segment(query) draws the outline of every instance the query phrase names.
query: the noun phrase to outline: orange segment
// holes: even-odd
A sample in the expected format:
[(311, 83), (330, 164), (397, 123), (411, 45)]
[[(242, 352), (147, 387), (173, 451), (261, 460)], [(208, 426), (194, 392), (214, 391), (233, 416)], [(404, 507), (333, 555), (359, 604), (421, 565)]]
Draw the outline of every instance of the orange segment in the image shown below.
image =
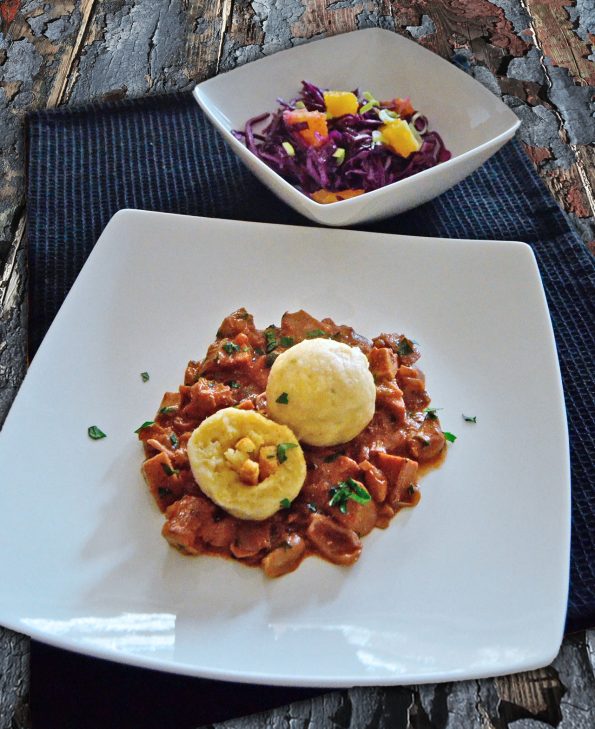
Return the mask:
[(406, 158), (420, 149), (421, 144), (412, 131), (408, 123), (401, 119), (397, 119), (380, 127), (382, 135), (383, 142), (399, 155)]
[(321, 146), (325, 142), (328, 135), (328, 129), (326, 117), (325, 113), (314, 111), (309, 111), (305, 109), (296, 109), (283, 111), (283, 119), (288, 126), (305, 123), (309, 126), (299, 132), (300, 135), (308, 145), (315, 147)]
[(329, 91), (324, 93), (324, 99), (327, 112), (332, 117), (338, 117), (349, 114), (356, 114), (358, 110), (358, 101), (356, 96), (352, 92), (340, 91)]

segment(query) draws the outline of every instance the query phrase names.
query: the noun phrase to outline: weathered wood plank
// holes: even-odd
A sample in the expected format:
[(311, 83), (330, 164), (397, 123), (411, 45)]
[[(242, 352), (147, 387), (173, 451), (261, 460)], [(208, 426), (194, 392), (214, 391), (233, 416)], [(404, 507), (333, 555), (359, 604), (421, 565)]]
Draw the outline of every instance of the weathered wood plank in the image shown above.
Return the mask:
[(30, 721), (28, 696), (29, 690), (29, 639), (11, 631), (0, 629), (0, 728), (5, 729), (30, 729)]
[[(27, 109), (188, 88), (212, 74), (320, 35), (379, 25), (405, 34), (448, 58), (456, 51), (469, 60), (474, 75), (512, 106), (523, 120), (523, 139), (540, 174), (564, 208), (572, 214), (586, 241), (595, 240), (592, 222), (595, 169), (594, 133), (589, 107), (595, 65), (589, 60), (593, 11), (588, 3), (569, 4), (566, 0), (313, 0), (156, 0), (150, 3), (131, 0), (61, 0), (55, 2), (4, 0), (0, 5), (0, 229), (0, 344), (0, 425), (24, 375), (26, 318), (23, 238), (24, 166), (21, 119)], [(367, 726), (442, 729), (464, 726), (524, 729), (558, 723), (559, 728), (595, 726), (593, 670), (588, 646), (595, 645), (595, 631), (586, 638), (567, 638), (552, 668), (493, 680), (414, 688), (358, 689), (330, 695), (261, 717), (227, 723), (228, 727), (268, 726), (307, 727), (354, 727)], [(0, 726), (27, 727), (27, 639), (0, 629)]]
[[(357, 688), (325, 695), (309, 701), (297, 703), (269, 712), (216, 724), (212, 729), (260, 729), (266, 727), (278, 729), (326, 729), (329, 725), (339, 729), (360, 729), (366, 727), (377, 729), (541, 729), (552, 726), (561, 729), (590, 729), (595, 723), (595, 683), (589, 661), (588, 645), (579, 636), (566, 639), (552, 666), (535, 671), (492, 679), (413, 687)], [(595, 630), (589, 634), (595, 639)]]
[(9, 24), (5, 22), (0, 38), (0, 53), (4, 53), (4, 62), (0, 57), (0, 126), (2, 133), (0, 140), (0, 240), (12, 240), (23, 207), (24, 193), (24, 153), (22, 131), (22, 119), (26, 111), (45, 107), (70, 71), (67, 62), (75, 43), (81, 17), (77, 2), (73, 0), (60, 0), (50, 5), (32, 1), (26, 4), (23, 11), (14, 12), (17, 5), (12, 5), (13, 21)]
[[(523, 121), (520, 135), (538, 171), (561, 206), (580, 221), (577, 226), (587, 245), (592, 246), (595, 239), (594, 169), (590, 144), (595, 137), (595, 124), (592, 113), (592, 92), (585, 84), (584, 68), (580, 64), (572, 66), (569, 59), (578, 57), (577, 37), (567, 22), (563, 29), (567, 40), (561, 46), (574, 49), (563, 55), (561, 48), (556, 51), (556, 62), (547, 55), (549, 47), (547, 41), (551, 35), (552, 7), (558, 8), (556, 18), (568, 17), (555, 0), (532, 0), (532, 4), (478, 0), (462, 3), (452, 0), (437, 0), (429, 4), (418, 0), (406, 0), (397, 4), (394, 15), (397, 30), (408, 33), (423, 44), (447, 58), (458, 52), (468, 58), (474, 76), (510, 104)], [(526, 10), (536, 7), (547, 22), (535, 20)], [(577, 69), (578, 86), (568, 74), (567, 66)], [(587, 67), (592, 75), (595, 64), (589, 62)], [(588, 52), (583, 42), (581, 52), (585, 57)]]
[(120, 0), (107, 0), (94, 6), (89, 22), (85, 45), (78, 57), (64, 95), (64, 103), (83, 103), (92, 99), (127, 97), (187, 89), (217, 71), (222, 29), (226, 24), (231, 5), (230, 0), (189, 0), (157, 0), (151, 3), (137, 4)]
[[(585, 42), (576, 34), (569, 16), (568, 7), (571, 3), (566, 0), (526, 0), (526, 7), (532, 19), (537, 39), (545, 55), (554, 66), (567, 69), (573, 78), (574, 82), (584, 86), (590, 85), (595, 87), (595, 65), (588, 58), (588, 52)], [(592, 24), (591, 31), (595, 28)]]

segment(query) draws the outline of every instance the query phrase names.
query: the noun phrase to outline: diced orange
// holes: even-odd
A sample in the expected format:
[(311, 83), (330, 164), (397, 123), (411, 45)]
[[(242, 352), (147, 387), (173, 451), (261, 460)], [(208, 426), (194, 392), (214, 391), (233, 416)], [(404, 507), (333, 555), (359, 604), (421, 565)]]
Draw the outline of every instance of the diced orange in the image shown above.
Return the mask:
[(421, 144), (414, 134), (407, 122), (401, 119), (398, 119), (385, 124), (379, 129), (382, 134), (383, 142), (399, 155), (405, 158), (409, 157), (413, 152), (417, 152), (420, 148)]
[(296, 109), (283, 111), (283, 116), (285, 123), (289, 126), (306, 123), (308, 127), (299, 131), (300, 136), (309, 145), (315, 147), (321, 146), (325, 142), (328, 135), (328, 129), (326, 116), (323, 112), (311, 111), (304, 109)]
[(340, 91), (328, 91), (324, 93), (324, 99), (327, 112), (331, 117), (338, 117), (350, 114), (356, 114), (358, 110), (358, 99), (352, 92)]
[(383, 104), (389, 107), (397, 113), (401, 118), (408, 117), (414, 114), (415, 110), (410, 101), (409, 97), (403, 99), (401, 98), (396, 98), (388, 102), (383, 102)]
[(312, 199), (319, 203), (324, 204), (332, 203), (354, 197), (362, 194), (366, 191), (362, 189), (347, 189), (336, 192), (332, 192), (323, 188), (312, 193), (311, 194)]

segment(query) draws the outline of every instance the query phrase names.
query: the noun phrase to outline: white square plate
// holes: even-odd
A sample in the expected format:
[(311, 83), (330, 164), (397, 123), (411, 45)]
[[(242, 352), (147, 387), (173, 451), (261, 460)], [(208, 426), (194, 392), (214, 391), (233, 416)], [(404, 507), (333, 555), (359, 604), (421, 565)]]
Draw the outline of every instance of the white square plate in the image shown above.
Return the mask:
[[(538, 271), (530, 248), (523, 243), (432, 239), (227, 221), (123, 210), (107, 226), (37, 353), (0, 436), (0, 623), (55, 645), (132, 664), (206, 677), (265, 683), (324, 686), (375, 685), (462, 679), (534, 668), (552, 661), (561, 641), (566, 605), (569, 553), (569, 465), (565, 416), (554, 340)], [(365, 538), (362, 557), (352, 568), (340, 568), (312, 557), (283, 579), (267, 580), (260, 571), (217, 558), (180, 556), (159, 534), (163, 521), (138, 471), (144, 455), (133, 430), (155, 412), (163, 392), (180, 385), (188, 359), (202, 357), (223, 317), (244, 304), (262, 326), (278, 320), (284, 311), (304, 307), (318, 317), (329, 316), (371, 336), (383, 331), (403, 331), (420, 342), (428, 388), (445, 428), (458, 434), (443, 466), (423, 478), (420, 506), (397, 516), (387, 531), (377, 530)], [(108, 437), (94, 442), (86, 436), (89, 425), (98, 425)], [(477, 416), (477, 425), (462, 422), (461, 412)]]
[[(194, 90), (195, 98), (226, 141), (255, 175), (286, 203), (308, 218), (325, 225), (345, 226), (377, 219), (402, 212), (438, 196), (474, 171), (513, 136), (520, 123), (515, 114), (493, 94), (467, 74), (418, 44), (395, 33), (380, 29), (368, 29), (322, 39), (295, 47), (255, 61), (201, 83)], [(370, 90), (380, 99), (410, 96), (415, 108), (428, 117), (431, 129), (439, 132), (453, 156), (449, 161), (382, 188), (348, 200), (331, 204), (319, 204), (299, 191), (256, 157), (232, 134), (232, 130), (243, 130), (248, 118), (277, 109), (276, 98), (291, 99), (298, 94), (303, 79), (325, 88)]]

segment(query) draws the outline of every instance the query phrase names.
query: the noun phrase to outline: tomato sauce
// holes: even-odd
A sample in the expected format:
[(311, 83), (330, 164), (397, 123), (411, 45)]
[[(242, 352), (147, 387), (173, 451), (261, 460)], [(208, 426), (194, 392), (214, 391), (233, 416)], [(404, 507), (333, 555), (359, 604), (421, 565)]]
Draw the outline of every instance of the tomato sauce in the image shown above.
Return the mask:
[[(421, 353), (416, 343), (401, 334), (385, 333), (370, 341), (348, 326), (335, 324), (330, 318), (319, 320), (302, 311), (284, 314), (280, 327), (272, 325), (263, 330), (255, 328), (253, 317), (243, 308), (224, 319), (203, 360), (189, 362), (179, 391), (165, 393), (155, 418), (137, 431), (147, 456), (141, 470), (156, 502), (167, 518), (162, 533), (169, 543), (187, 555), (210, 554), (234, 559), (251, 566), (260, 566), (270, 578), (294, 571), (305, 557), (314, 554), (338, 565), (351, 565), (360, 557), (363, 537), (376, 527), (385, 529), (399, 510), (415, 506), (419, 500), (418, 480), (421, 472), (442, 462), (445, 452), (445, 440), (436, 411), (430, 407), (423, 373), (416, 365)], [(270, 369), (277, 355), (306, 338), (326, 337), (359, 348), (367, 356), (376, 386), (376, 411), (370, 423), (357, 437), (341, 445), (325, 448), (302, 445), (308, 470), (301, 492), (291, 505), (263, 521), (247, 521), (230, 516), (201, 492), (190, 470), (186, 448), (189, 437), (204, 419), (222, 408), (233, 406), (268, 414), (265, 391)]]

